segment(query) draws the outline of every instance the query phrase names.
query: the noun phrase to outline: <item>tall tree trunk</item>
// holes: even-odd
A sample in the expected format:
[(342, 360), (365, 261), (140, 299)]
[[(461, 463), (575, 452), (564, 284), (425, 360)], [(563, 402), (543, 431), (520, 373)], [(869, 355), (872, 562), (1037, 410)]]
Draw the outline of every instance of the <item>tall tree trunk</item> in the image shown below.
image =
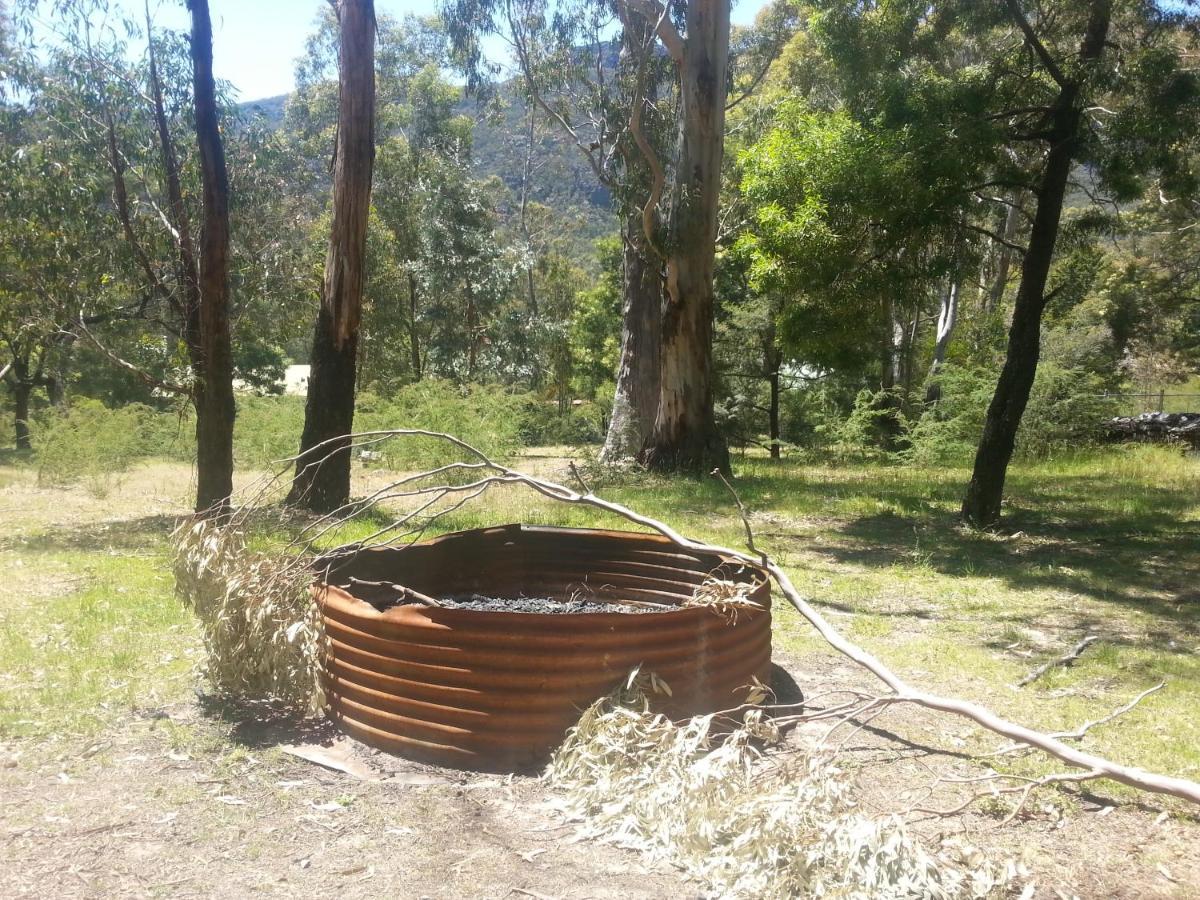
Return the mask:
[[(178, 311), (181, 319), (181, 337), (187, 352), (192, 376), (191, 399), (196, 415), (197, 467), (196, 511), (203, 511), (227, 498), (231, 491), (232, 462), (230, 457), (228, 489), (221, 471), (225, 466), (220, 448), (222, 432), (232, 430), (220, 421), (212, 422), (212, 416), (220, 410), (220, 402), (209, 397), (200, 270), (192, 237), (189, 216), (183, 195), (179, 161), (166, 114), (154, 40), (149, 39), (149, 75), (160, 154), (162, 158), (170, 219), (175, 232), (178, 280), (182, 287), (182, 302)], [(211, 79), (211, 31), (210, 27), (209, 50), (209, 70)], [(194, 80), (199, 64), (193, 56)]]
[(477, 367), (479, 319), (478, 311), (473, 290), (469, 279), (465, 285), (466, 307), (466, 324), (468, 339), (467, 377), (469, 381), (474, 379)]
[(715, 467), (729, 472), (728, 448), (716, 428), (713, 412), (712, 352), (714, 301), (713, 279), (724, 131), (729, 35), (729, 0), (688, 0), (685, 13), (686, 38), (677, 50), (680, 85), (679, 137), (671, 202), (670, 231), (666, 264), (667, 278), (662, 327), (662, 372), (655, 426), (640, 455), (641, 462), (660, 470), (680, 470), (700, 474)]
[(422, 377), (422, 357), (418, 318), (418, 294), (415, 274), (409, 273), (408, 278), (409, 304), (409, 323), (408, 321), (411, 358), (414, 380), (420, 381)]
[(661, 327), (663, 302), (661, 268), (644, 234), (641, 209), (629, 209), (623, 224), (623, 280), (622, 341), (613, 407), (600, 460), (609, 463), (636, 457), (652, 431), (659, 400), (661, 371)]
[(52, 407), (60, 407), (64, 405), (66, 400), (64, 380), (58, 371), (45, 377), (44, 383), (47, 393), (47, 399)]
[(374, 157), (374, 115), (375, 103), (374, 52), (376, 28), (373, 0), (338, 0), (337, 12), (340, 29), (339, 62), (339, 112), (333, 188), (333, 215), (319, 312), (314, 337), (308, 395), (298, 464), (287, 502), (325, 513), (343, 504), (349, 499), (351, 462), (348, 436), (353, 428), (357, 350), (362, 301), (367, 229)]
[(33, 387), (31, 383), (18, 378), (7, 383), (14, 403), (14, 421), (15, 445), (18, 450), (31, 450), (31, 444), (29, 424), (30, 404)]
[(912, 383), (915, 367), (915, 355), (922, 322), (922, 311), (918, 308), (914, 310), (911, 325), (906, 327), (903, 336), (903, 346), (901, 358), (901, 370), (902, 400), (907, 404), (912, 392)]
[(657, 98), (656, 78), (646, 76), (654, 37), (653, 24), (640, 10), (619, 6), (622, 23), (621, 75), (644, 95), (633, 100), (636, 118), (631, 121), (631, 135), (623, 147), (623, 176), (614, 193), (621, 201), (622, 275), (622, 305), (621, 344), (612, 411), (607, 424), (605, 442), (600, 455), (601, 462), (611, 463), (636, 458), (652, 433), (658, 408), (661, 379), (662, 306), (663, 302), (662, 256), (655, 246), (653, 206), (665, 183), (665, 176), (657, 162), (660, 142), (654, 129), (647, 131), (643, 125), (644, 111), (652, 109)]
[[(528, 123), (519, 205), (519, 221), (525, 249), (525, 283), (531, 330), (536, 328), (540, 316), (535, 279), (535, 257), (532, 235), (528, 219), (528, 205), (532, 187), (533, 163), (536, 127), (536, 106), (531, 103), (528, 107)], [(540, 348), (529, 354), (531, 390), (539, 391), (544, 379), (544, 368), (541, 358), (544, 350)]]
[(780, 398), (781, 400), (780, 369), (781, 362), (777, 354), (773, 359), (768, 375), (770, 395), (768, 413), (769, 422), (770, 458), (777, 460), (781, 457)]
[(221, 512), (227, 509), (232, 490), (233, 462), (233, 430), (235, 411), (229, 308), (229, 188), (224, 151), (219, 129), (212, 64), (212, 28), (207, 0), (189, 0), (192, 22), (191, 51), (193, 66), (194, 109), (203, 197), (203, 222), (200, 237), (199, 293), (200, 297), (200, 339), (203, 367), (197, 390), (197, 512)]
[(940, 382), (938, 378), (939, 372), (945, 361), (950, 341), (957, 322), (960, 285), (956, 280), (950, 282), (940, 304), (935, 346), (927, 380), (925, 400), (926, 405), (933, 405), (940, 401), (942, 392)]
[(881, 414), (876, 418), (878, 445), (890, 453), (898, 449), (900, 435), (902, 430), (899, 415), (901, 403), (897, 388), (902, 379), (901, 358), (904, 339), (904, 328), (898, 316), (893, 297), (886, 293), (882, 305), (880, 355), (880, 392), (872, 407)]
[(1006, 244), (996, 244), (997, 264), (985, 300), (984, 313), (996, 309), (1003, 297), (1008, 281), (1012, 259), (1015, 252), (1011, 244), (1015, 242), (1020, 224), (1020, 214), (1019, 205), (1021, 196), (1020, 192), (1014, 192), (1012, 203), (1007, 209), (1002, 233), (1002, 237)]
[[(1005, 361), (988, 411), (962, 508), (963, 519), (978, 527), (988, 527), (999, 520), (1004, 483), (1019, 426), (1034, 382), (1040, 351), (1040, 324), (1046, 301), (1045, 288), (1053, 257), (1068, 180), (1078, 146), (1081, 123), (1080, 82), (1064, 79), (1054, 105), (1048, 150), (1037, 195), (1037, 207), (1021, 272), (1021, 280), (1016, 296)], [(1111, 0), (1093, 0), (1079, 56), (1085, 67), (1101, 57), (1109, 28)]]

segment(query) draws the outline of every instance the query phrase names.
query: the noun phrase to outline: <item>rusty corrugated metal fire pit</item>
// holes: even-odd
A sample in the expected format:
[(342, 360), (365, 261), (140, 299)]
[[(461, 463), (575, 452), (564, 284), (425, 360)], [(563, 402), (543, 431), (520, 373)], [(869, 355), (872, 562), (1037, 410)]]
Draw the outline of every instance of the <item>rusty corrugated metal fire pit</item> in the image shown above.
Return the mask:
[[(728, 709), (741, 702), (754, 677), (766, 682), (770, 661), (770, 590), (764, 571), (714, 554), (687, 552), (658, 535), (509, 525), (455, 533), (405, 547), (364, 550), (330, 568), (327, 585), (316, 588), (330, 644), (325, 669), (332, 717), (344, 731), (369, 744), (411, 758), (451, 766), (497, 771), (517, 771), (543, 763), (587, 705), (614, 687), (636, 665), (666, 680), (673, 695), (662, 700), (661, 711), (676, 718)], [(435, 598), (465, 595), (571, 598), (584, 591), (599, 601), (640, 601), (680, 608), (649, 612), (517, 612), (409, 604), (388, 606), (397, 595), (391, 587), (363, 585), (363, 581), (395, 583)], [(732, 618), (705, 607), (681, 607), (708, 575), (744, 584), (761, 609), (744, 609)]]

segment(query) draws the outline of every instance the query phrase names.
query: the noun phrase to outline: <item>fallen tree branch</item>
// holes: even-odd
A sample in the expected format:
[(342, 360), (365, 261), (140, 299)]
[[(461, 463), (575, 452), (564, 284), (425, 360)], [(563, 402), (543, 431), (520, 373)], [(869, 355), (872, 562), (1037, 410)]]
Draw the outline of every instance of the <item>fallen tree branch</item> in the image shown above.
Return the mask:
[[(1129, 712), (1147, 697), (1157, 692), (1165, 687), (1165, 681), (1158, 684), (1140, 693), (1130, 701), (1105, 715), (1097, 719), (1091, 720), (1072, 731), (1051, 732), (1051, 736), (1058, 739), (1067, 740), (1082, 740), (1092, 728), (1109, 723)], [(1025, 744), (1010, 744), (988, 755), (997, 756), (1031, 749)]]
[(1035, 681), (1052, 668), (1059, 666), (1069, 666), (1080, 657), (1081, 653), (1091, 644), (1099, 640), (1097, 635), (1089, 635), (1081, 641), (1066, 655), (1048, 662), (1034, 670), (1017, 683), (1016, 687), (1023, 687)]
[[(364, 440), (377, 442), (386, 438), (425, 437), (444, 441), (483, 464), (480, 468), (495, 473), (465, 485), (438, 484), (436, 497), (459, 496), (454, 508), (496, 485), (522, 485), (547, 498), (569, 505), (586, 506), (613, 515), (664, 536), (678, 547), (695, 552), (713, 553), (765, 569), (790, 605), (837, 651), (872, 674), (891, 691), (858, 706), (860, 713), (872, 712), (879, 706), (909, 704), (963, 718), (1008, 740), (1036, 749), (1081, 772), (1055, 779), (1077, 781), (1108, 779), (1145, 791), (1168, 795), (1200, 804), (1200, 783), (1117, 763), (1063, 743), (1064, 735), (1052, 735), (1014, 722), (975, 702), (926, 691), (908, 683), (873, 655), (838, 632), (798, 590), (782, 567), (767, 554), (758, 555), (688, 538), (665, 523), (638, 512), (622, 504), (601, 499), (590, 492), (582, 494), (560, 484), (516, 470), (496, 462), (476, 448), (448, 434), (422, 429), (394, 429), (359, 433), (328, 440), (307, 451), (310, 458), (323, 449), (329, 454)], [(370, 537), (352, 544), (353, 553), (366, 546)], [(411, 520), (411, 513), (401, 521)]]

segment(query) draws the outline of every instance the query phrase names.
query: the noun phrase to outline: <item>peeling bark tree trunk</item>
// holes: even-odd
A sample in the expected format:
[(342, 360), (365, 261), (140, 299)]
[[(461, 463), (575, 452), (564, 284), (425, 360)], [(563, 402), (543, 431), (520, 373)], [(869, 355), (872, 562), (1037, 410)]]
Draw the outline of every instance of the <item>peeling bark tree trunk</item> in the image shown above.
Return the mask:
[(723, 144), (730, 23), (728, 0), (688, 0), (685, 13), (686, 37), (677, 51), (680, 85), (680, 130), (671, 203), (670, 234), (666, 254), (667, 281), (662, 324), (662, 358), (660, 396), (654, 428), (640, 455), (641, 461), (652, 468), (700, 473), (716, 468), (729, 472), (728, 448), (716, 428), (713, 413), (712, 355), (714, 301), (713, 279)]
[(926, 405), (936, 404), (941, 398), (941, 386), (937, 376), (945, 360), (952, 335), (957, 322), (960, 286), (957, 281), (952, 281), (942, 299), (937, 326), (936, 341), (928, 378), (925, 400)]
[[(367, 228), (374, 157), (374, 111), (375, 105), (374, 50), (376, 29), (373, 0), (339, 0), (337, 9), (340, 31), (339, 60), (339, 112), (333, 187), (333, 215), (320, 306), (314, 337), (305, 419), (296, 471), (287, 502), (324, 513), (345, 503), (349, 498), (351, 457), (346, 436), (351, 432), (354, 412), (357, 353), (362, 300)], [(319, 453), (309, 453), (320, 445)]]
[(659, 399), (661, 371), (661, 309), (663, 300), (661, 269), (644, 235), (641, 209), (631, 209), (627, 214), (623, 230), (623, 298), (621, 351), (613, 407), (600, 460), (609, 463), (636, 457), (653, 430)]
[(904, 338), (904, 328), (898, 317), (893, 299), (889, 293), (883, 301), (880, 353), (880, 392), (873, 408), (881, 413), (876, 420), (879, 445), (890, 453), (898, 449), (901, 430), (899, 415), (901, 403), (897, 388), (901, 381), (901, 357)]
[[(655, 184), (661, 185), (662, 172), (656, 173), (648, 156), (657, 152), (653, 135), (642, 126), (644, 111), (636, 119), (635, 147), (623, 153), (624, 173), (617, 194), (623, 198), (622, 241), (622, 306), (621, 347), (612, 409), (600, 458), (606, 464), (636, 458), (652, 433), (658, 408), (661, 378), (661, 330), (663, 295), (662, 258), (653, 243), (653, 217), (646, 217), (646, 210), (656, 197)], [(651, 107), (657, 98), (656, 79), (646, 77), (646, 47), (653, 41), (653, 24), (639, 11), (625, 7), (622, 17), (622, 74), (643, 89), (645, 106)]]
[[(1040, 324), (1046, 301), (1045, 288), (1053, 257), (1069, 175), (1079, 141), (1082, 114), (1079, 81), (1064, 79), (1054, 105), (1048, 150), (1037, 195), (1037, 205), (1027, 250), (1023, 259), (1020, 284), (1015, 301), (1006, 357), (988, 412), (962, 509), (963, 519), (977, 527), (986, 527), (998, 522), (1007, 467), (1011, 459), (1017, 433), (1034, 381), (1040, 352)], [(1111, 9), (1109, 0), (1093, 0), (1079, 56), (1085, 66), (1101, 57), (1108, 32)]]
[(200, 238), (199, 296), (199, 334), (203, 368), (196, 396), (197, 420), (197, 512), (220, 513), (227, 509), (232, 489), (233, 463), (233, 429), (235, 413), (229, 310), (229, 187), (223, 146), (219, 128), (212, 64), (212, 30), (207, 0), (189, 0), (192, 22), (191, 53), (193, 65), (194, 110), (203, 195), (203, 221)]

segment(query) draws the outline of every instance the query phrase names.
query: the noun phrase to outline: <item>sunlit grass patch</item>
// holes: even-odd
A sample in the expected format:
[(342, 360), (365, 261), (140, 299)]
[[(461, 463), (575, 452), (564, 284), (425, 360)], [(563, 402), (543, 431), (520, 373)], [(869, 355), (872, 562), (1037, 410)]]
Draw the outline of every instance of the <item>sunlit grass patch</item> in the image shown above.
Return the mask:
[(38, 555), (32, 559), (48, 571), (66, 571), (85, 580), (82, 586), (68, 584), (62, 593), (21, 602), (19, 584), (13, 592), (16, 597), (0, 607), (0, 733), (7, 737), (45, 737), (53, 735), (94, 733), (116, 717), (137, 708), (156, 707), (188, 694), (197, 645), (194, 622), (175, 598), (165, 556), (157, 553), (141, 556), (81, 552)]

